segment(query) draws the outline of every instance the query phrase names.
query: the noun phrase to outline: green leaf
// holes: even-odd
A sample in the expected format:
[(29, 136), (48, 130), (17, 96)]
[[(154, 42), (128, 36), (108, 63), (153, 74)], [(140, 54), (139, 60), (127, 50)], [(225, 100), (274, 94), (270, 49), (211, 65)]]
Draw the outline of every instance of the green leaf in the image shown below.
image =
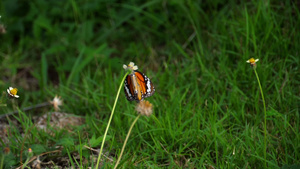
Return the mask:
[(95, 133), (89, 141), (91, 147), (96, 147), (100, 145), (103, 139), (103, 136), (101, 136), (97, 138), (96, 139)]
[(47, 151), (43, 145), (39, 144), (33, 144), (33, 146), (32, 144), (30, 148), (32, 149), (32, 150), (34, 154), (40, 154)]
[(42, 88), (46, 87), (47, 83), (48, 73), (47, 74), (48, 69), (48, 65), (47, 62), (46, 57), (43, 53), (41, 61), (41, 77), (42, 75), (41, 80), (42, 80), (41, 83), (41, 88)]
[(66, 147), (73, 146), (74, 146), (74, 140), (71, 138), (63, 138), (61, 139), (56, 143)]

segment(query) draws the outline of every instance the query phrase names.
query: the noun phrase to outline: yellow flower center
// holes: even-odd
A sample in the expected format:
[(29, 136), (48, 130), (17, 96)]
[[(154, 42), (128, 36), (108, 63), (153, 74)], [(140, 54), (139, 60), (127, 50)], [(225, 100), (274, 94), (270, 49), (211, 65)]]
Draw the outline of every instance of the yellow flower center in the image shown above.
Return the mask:
[(10, 90), (10, 92), (12, 95), (16, 95), (18, 90), (17, 88), (12, 88), (14, 89)]
[(249, 61), (251, 64), (255, 63), (255, 59), (254, 58), (250, 58)]
[(133, 66), (129, 64), (128, 67), (133, 68)]

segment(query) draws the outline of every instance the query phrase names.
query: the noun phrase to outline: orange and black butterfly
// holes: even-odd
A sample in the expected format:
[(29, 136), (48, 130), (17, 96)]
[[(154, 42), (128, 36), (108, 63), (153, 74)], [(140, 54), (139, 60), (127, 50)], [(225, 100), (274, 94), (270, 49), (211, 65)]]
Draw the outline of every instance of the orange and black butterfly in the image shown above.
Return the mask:
[(133, 73), (128, 75), (127, 76), (124, 83), (124, 89), (127, 100), (131, 101), (135, 100), (139, 102), (140, 101), (147, 97), (149, 97), (153, 95), (155, 91), (155, 89), (152, 83), (148, 77), (144, 74), (138, 71), (133, 71)]

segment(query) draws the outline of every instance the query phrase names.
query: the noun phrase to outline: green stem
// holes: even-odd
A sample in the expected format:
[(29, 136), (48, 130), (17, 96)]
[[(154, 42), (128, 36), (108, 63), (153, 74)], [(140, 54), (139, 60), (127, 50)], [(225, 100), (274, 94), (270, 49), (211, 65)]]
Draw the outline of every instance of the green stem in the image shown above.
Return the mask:
[(0, 102), (0, 107), (3, 107), (1, 106), (5, 107), (8, 105), (4, 104), (1, 104)]
[(104, 136), (102, 142), (100, 150), (97, 161), (96, 168), (97, 169), (99, 168), (99, 161), (100, 163), (101, 156), (103, 149), (105, 141), (109, 127), (113, 116), (114, 112), (118, 99), (119, 95), (125, 79), (126, 77), (129, 73), (126, 73), (122, 80), (121, 84), (120, 84), (116, 98), (114, 104), (108, 124), (106, 128)]
[(255, 75), (256, 75), (260, 90), (261, 96), (263, 101), (264, 111), (264, 157), (265, 161), (264, 163), (264, 167), (267, 168), (266, 164), (267, 158), (266, 160), (267, 142), (267, 138), (266, 133), (267, 135), (266, 122), (267, 117), (266, 110), (266, 106), (263, 92), (259, 77), (258, 76), (258, 75), (255, 68), (254, 69)]
[(135, 119), (131, 125), (131, 126), (128, 132), (125, 140), (120, 154), (117, 161), (115, 166), (114, 169), (116, 169), (121, 159), (126, 145), (131, 132), (133, 127), (141, 115), (140, 113)]
[[(43, 103), (42, 103), (32, 106), (27, 107), (22, 109), (21, 111), (25, 112), (26, 111), (34, 109), (39, 108), (46, 106), (51, 105), (49, 102), (45, 102)], [(19, 110), (15, 111), (5, 114), (0, 115), (0, 119), (3, 117), (9, 116), (15, 114), (19, 112)], [(2, 104), (2, 105), (6, 106), (6, 104)], [(1, 106), (1, 103), (0, 105)]]

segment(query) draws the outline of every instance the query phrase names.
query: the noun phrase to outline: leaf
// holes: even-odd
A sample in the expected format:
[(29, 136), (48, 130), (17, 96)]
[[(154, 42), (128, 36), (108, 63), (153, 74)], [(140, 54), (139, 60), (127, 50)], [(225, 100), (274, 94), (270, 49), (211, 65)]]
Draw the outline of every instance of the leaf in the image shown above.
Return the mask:
[(103, 136), (101, 136), (97, 138), (96, 139), (95, 133), (89, 141), (91, 147), (96, 147), (100, 145), (103, 139)]
[(286, 165), (282, 166), (282, 169), (299, 169), (300, 168), (300, 164), (293, 164), (291, 165)]
[(32, 149), (32, 150), (34, 154), (40, 154), (47, 151), (43, 145), (39, 144), (33, 144), (33, 146), (32, 144), (30, 148)]
[(48, 66), (46, 58), (44, 54), (42, 55), (41, 64), (41, 77), (42, 75), (41, 81), (42, 79), (41, 85), (42, 83), (41, 87), (43, 88), (46, 87), (47, 83), (48, 73), (47, 74), (48, 68)]
[(42, 29), (44, 29), (49, 32), (52, 32), (53, 31), (52, 28), (51, 24), (48, 18), (45, 17), (40, 15), (34, 22), (33, 31), (34, 37), (39, 39), (41, 35)]
[(63, 138), (61, 139), (56, 143), (59, 144), (65, 147), (74, 146), (74, 142), (72, 138)]
[(94, 59), (94, 54), (97, 52), (100, 52), (106, 49), (106, 44), (102, 44), (96, 51), (96, 52), (92, 52), (88, 52), (88, 55), (84, 57), (84, 53), (85, 55), (87, 50), (88, 51), (89, 50), (84, 47), (83, 47), (73, 66), (69, 77), (67, 82), (67, 86), (69, 86), (72, 81), (76, 77), (77, 77), (80, 72)]

